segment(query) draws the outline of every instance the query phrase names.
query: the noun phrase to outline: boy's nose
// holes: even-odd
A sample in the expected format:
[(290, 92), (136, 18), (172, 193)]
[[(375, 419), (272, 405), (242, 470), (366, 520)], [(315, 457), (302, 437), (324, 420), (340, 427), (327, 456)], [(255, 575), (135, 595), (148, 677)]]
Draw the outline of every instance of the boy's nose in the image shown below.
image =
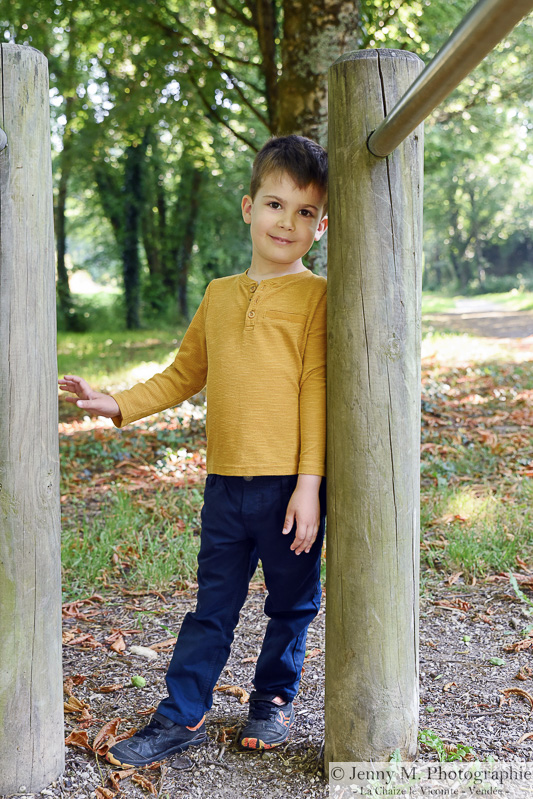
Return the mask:
[(279, 220), (279, 226), (285, 229), (293, 230), (295, 226), (293, 218), (291, 214), (285, 213)]

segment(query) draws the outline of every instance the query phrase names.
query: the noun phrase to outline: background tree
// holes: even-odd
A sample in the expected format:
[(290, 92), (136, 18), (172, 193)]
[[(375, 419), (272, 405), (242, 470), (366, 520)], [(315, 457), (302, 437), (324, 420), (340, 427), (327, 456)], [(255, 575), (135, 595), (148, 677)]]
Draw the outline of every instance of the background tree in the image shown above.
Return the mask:
[[(68, 273), (83, 266), (96, 278), (118, 276), (123, 288), (123, 312), (129, 326), (182, 313), (186, 318), (210, 277), (247, 268), (248, 232), (240, 221), (239, 196), (246, 189), (252, 156), (271, 133), (299, 132), (325, 141), (327, 68), (342, 52), (359, 47), (410, 48), (429, 60), (472, 4), (470, 0), (458, 0), (452, 5), (441, 0), (276, 0), (216, 0), (183, 4), (168, 0), (133, 7), (125, 0), (41, 0), (37, 5), (26, 0), (6, 0), (0, 13), (4, 39), (30, 44), (44, 51), (50, 61), (59, 300), (62, 321), (79, 326), (85, 324), (68, 291)], [(523, 71), (531, 52), (531, 20), (526, 19), (427, 122), (426, 204), (426, 285), (489, 286), (510, 271), (526, 276), (531, 253), (531, 168), (526, 149), (530, 135), (531, 71)]]

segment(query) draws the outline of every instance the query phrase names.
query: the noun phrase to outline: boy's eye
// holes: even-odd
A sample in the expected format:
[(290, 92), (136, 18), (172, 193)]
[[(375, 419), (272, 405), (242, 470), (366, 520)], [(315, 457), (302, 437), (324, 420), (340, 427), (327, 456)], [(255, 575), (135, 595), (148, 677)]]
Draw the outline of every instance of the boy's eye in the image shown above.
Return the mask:
[(300, 213), (305, 217), (311, 217), (313, 216), (312, 212), (307, 209), (302, 209)]
[(279, 202), (275, 201), (271, 201), (268, 203), (269, 207), (270, 207), (276, 210), (280, 208), (281, 208), (281, 204)]

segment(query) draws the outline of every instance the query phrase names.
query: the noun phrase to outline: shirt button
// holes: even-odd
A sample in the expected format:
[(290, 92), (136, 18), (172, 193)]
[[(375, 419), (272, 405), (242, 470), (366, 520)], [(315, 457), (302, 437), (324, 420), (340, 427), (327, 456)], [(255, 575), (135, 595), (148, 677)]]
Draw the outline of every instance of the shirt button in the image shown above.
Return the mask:
[(248, 317), (251, 318), (255, 317), (255, 310), (254, 312), (253, 310), (248, 313)]
[(250, 290), (252, 293), (256, 291), (257, 287), (258, 286), (254, 285), (250, 287)]

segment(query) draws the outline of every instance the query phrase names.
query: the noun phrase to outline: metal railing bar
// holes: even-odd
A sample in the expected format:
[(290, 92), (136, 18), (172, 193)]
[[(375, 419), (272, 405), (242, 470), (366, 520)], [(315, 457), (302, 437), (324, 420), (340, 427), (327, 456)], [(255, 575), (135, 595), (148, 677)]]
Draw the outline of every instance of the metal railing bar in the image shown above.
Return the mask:
[(533, 9), (533, 0), (479, 0), (458, 26), (446, 43), (425, 68), (400, 100), (369, 138), (367, 147), (375, 156), (384, 157), (390, 154), (459, 84), (512, 29), (517, 23)]

